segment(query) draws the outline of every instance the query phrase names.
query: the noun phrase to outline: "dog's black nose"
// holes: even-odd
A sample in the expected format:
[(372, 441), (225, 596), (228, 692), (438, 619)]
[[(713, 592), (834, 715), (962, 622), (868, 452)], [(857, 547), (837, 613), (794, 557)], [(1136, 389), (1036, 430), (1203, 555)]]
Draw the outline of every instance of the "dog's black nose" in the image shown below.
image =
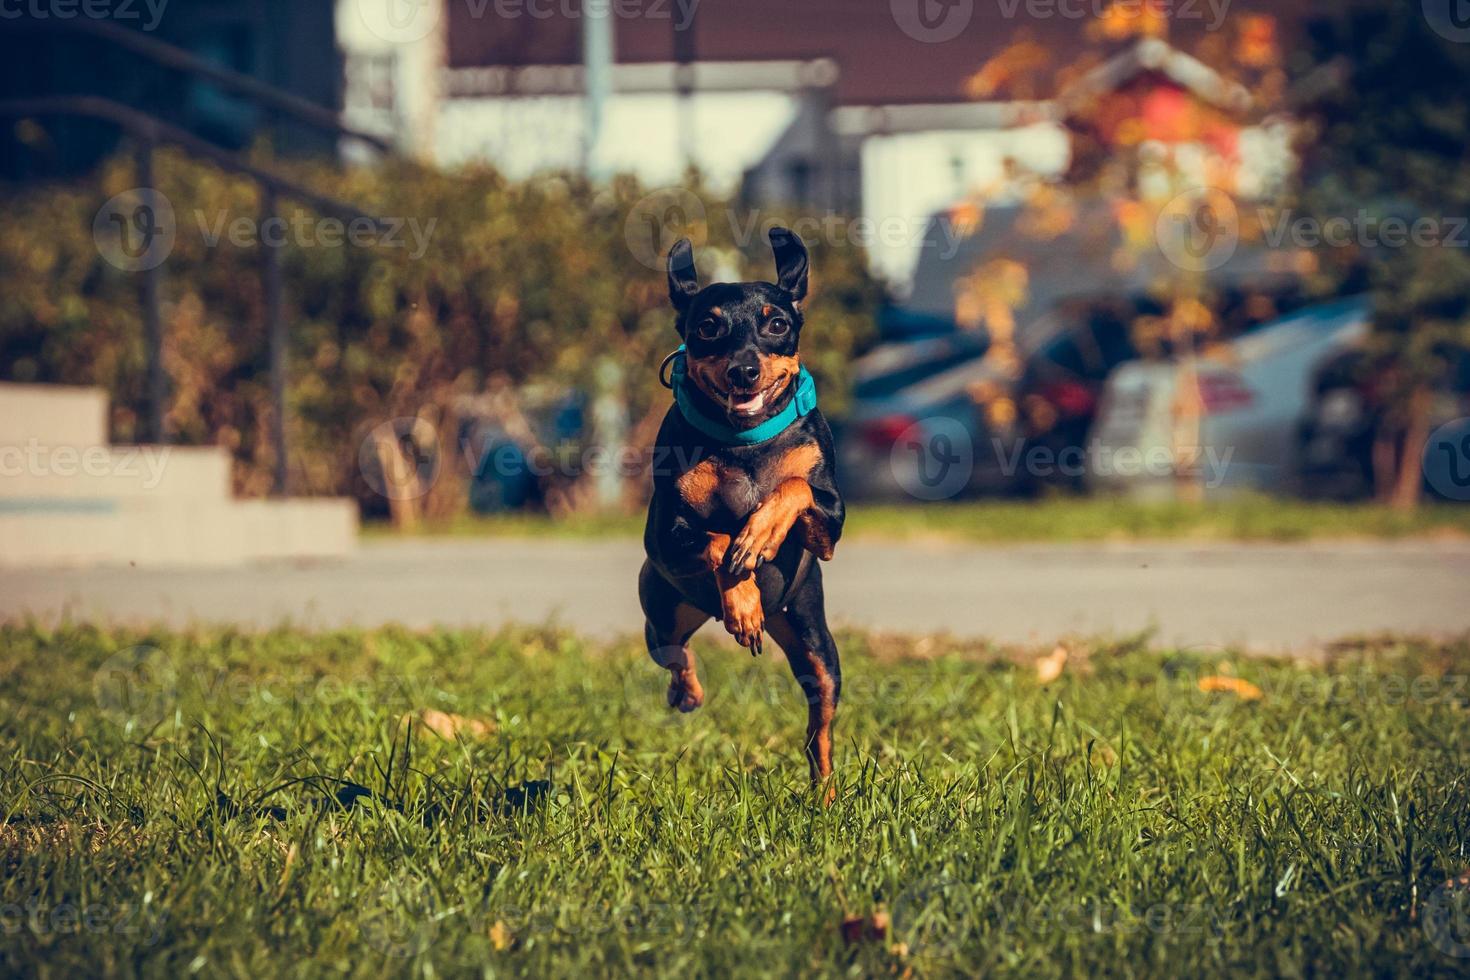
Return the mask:
[(746, 390), (754, 388), (760, 377), (760, 368), (758, 364), (732, 364), (727, 368), (726, 375), (732, 388)]

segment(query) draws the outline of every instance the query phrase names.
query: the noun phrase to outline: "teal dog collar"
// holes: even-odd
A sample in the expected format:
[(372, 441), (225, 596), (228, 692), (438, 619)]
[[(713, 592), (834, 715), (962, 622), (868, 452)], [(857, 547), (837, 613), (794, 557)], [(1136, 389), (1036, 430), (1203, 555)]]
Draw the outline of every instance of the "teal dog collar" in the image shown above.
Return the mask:
[(688, 390), (687, 370), (685, 362), (685, 348), (683, 344), (669, 356), (665, 363), (672, 362), (670, 386), (681, 414), (690, 425), (708, 437), (732, 445), (753, 445), (773, 439), (817, 407), (817, 395), (814, 380), (805, 367), (801, 367), (795, 383), (796, 389), (787, 406), (773, 417), (749, 429), (737, 429), (722, 420), (714, 419), (700, 411), (694, 404)]

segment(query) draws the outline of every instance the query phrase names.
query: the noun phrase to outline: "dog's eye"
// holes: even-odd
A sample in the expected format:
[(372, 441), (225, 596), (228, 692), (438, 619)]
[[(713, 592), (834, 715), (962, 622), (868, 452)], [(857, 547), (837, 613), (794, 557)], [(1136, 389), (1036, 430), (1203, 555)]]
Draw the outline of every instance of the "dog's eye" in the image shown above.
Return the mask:
[(780, 316), (775, 316), (767, 324), (767, 331), (774, 336), (782, 336), (789, 332), (791, 325), (789, 321), (785, 318)]
[(702, 340), (711, 341), (717, 339), (724, 333), (725, 327), (723, 321), (713, 318), (705, 318), (696, 324), (695, 331)]

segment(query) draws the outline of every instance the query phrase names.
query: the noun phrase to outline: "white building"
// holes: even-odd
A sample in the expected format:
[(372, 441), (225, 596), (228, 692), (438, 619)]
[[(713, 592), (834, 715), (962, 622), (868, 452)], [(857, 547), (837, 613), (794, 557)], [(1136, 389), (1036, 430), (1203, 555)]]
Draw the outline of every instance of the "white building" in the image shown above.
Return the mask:
[[(947, 53), (949, 67), (932, 86), (946, 101), (844, 105), (842, 67), (835, 58), (698, 60), (645, 60), (611, 64), (598, 127), (590, 121), (585, 69), (576, 60), (577, 19), (485, 23), (454, 5), (466, 0), (420, 0), (392, 15), (405, 0), (338, 0), (338, 34), (346, 62), (345, 118), (351, 125), (395, 137), (405, 152), (448, 166), (486, 160), (513, 178), (586, 167), (595, 173), (628, 172), (651, 188), (677, 184), (689, 166), (699, 167), (709, 188), (755, 207), (792, 205), (861, 218), (872, 267), (902, 291), (910, 280), (932, 214), (968, 196), (1004, 201), (1021, 180), (1060, 178), (1069, 168), (1072, 141), (1065, 121), (1075, 105), (1104, 89), (1121, 87), (1150, 72), (1234, 113), (1248, 113), (1249, 95), (1205, 65), (1157, 40), (1137, 41), (1050, 101), (968, 102), (944, 87), (964, 65), (978, 66), (989, 52)], [(1284, 176), (1290, 160), (1284, 127), (1265, 125), (1241, 129), (1244, 179), (1264, 194)], [(526, 42), (501, 46), (520, 64), (451, 65), (451, 29), (489, 36), (522, 29)], [(612, 31), (647, 32), (648, 24), (614, 20)], [(1175, 162), (1192, 160), (1190, 146), (1173, 146)], [(920, 53), (937, 58), (944, 45), (919, 45)], [(557, 63), (533, 63), (543, 46)]]

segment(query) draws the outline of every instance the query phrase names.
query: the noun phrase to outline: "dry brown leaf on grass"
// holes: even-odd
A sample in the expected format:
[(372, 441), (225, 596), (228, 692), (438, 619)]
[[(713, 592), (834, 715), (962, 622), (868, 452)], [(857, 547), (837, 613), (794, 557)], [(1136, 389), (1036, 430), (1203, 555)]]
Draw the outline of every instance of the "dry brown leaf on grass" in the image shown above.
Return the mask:
[(1039, 658), (1036, 662), (1035, 666), (1038, 682), (1043, 685), (1049, 684), (1058, 679), (1063, 672), (1069, 655), (1065, 647), (1058, 645), (1049, 655)]
[(514, 937), (509, 928), (503, 921), (498, 920), (489, 928), (489, 937), (493, 946), (496, 951), (504, 951), (512, 946), (514, 942)]
[(485, 738), (495, 731), (493, 724), (486, 721), (431, 709), (426, 709), (419, 712), (406, 714), (401, 721), (402, 725), (416, 724), (420, 728), (430, 731), (446, 741), (452, 741), (462, 738)]
[(1256, 685), (1241, 678), (1218, 675), (1210, 675), (1199, 678), (1198, 687), (1202, 692), (1211, 693), (1230, 693), (1244, 700), (1251, 701), (1260, 700), (1263, 696), (1263, 691)]

